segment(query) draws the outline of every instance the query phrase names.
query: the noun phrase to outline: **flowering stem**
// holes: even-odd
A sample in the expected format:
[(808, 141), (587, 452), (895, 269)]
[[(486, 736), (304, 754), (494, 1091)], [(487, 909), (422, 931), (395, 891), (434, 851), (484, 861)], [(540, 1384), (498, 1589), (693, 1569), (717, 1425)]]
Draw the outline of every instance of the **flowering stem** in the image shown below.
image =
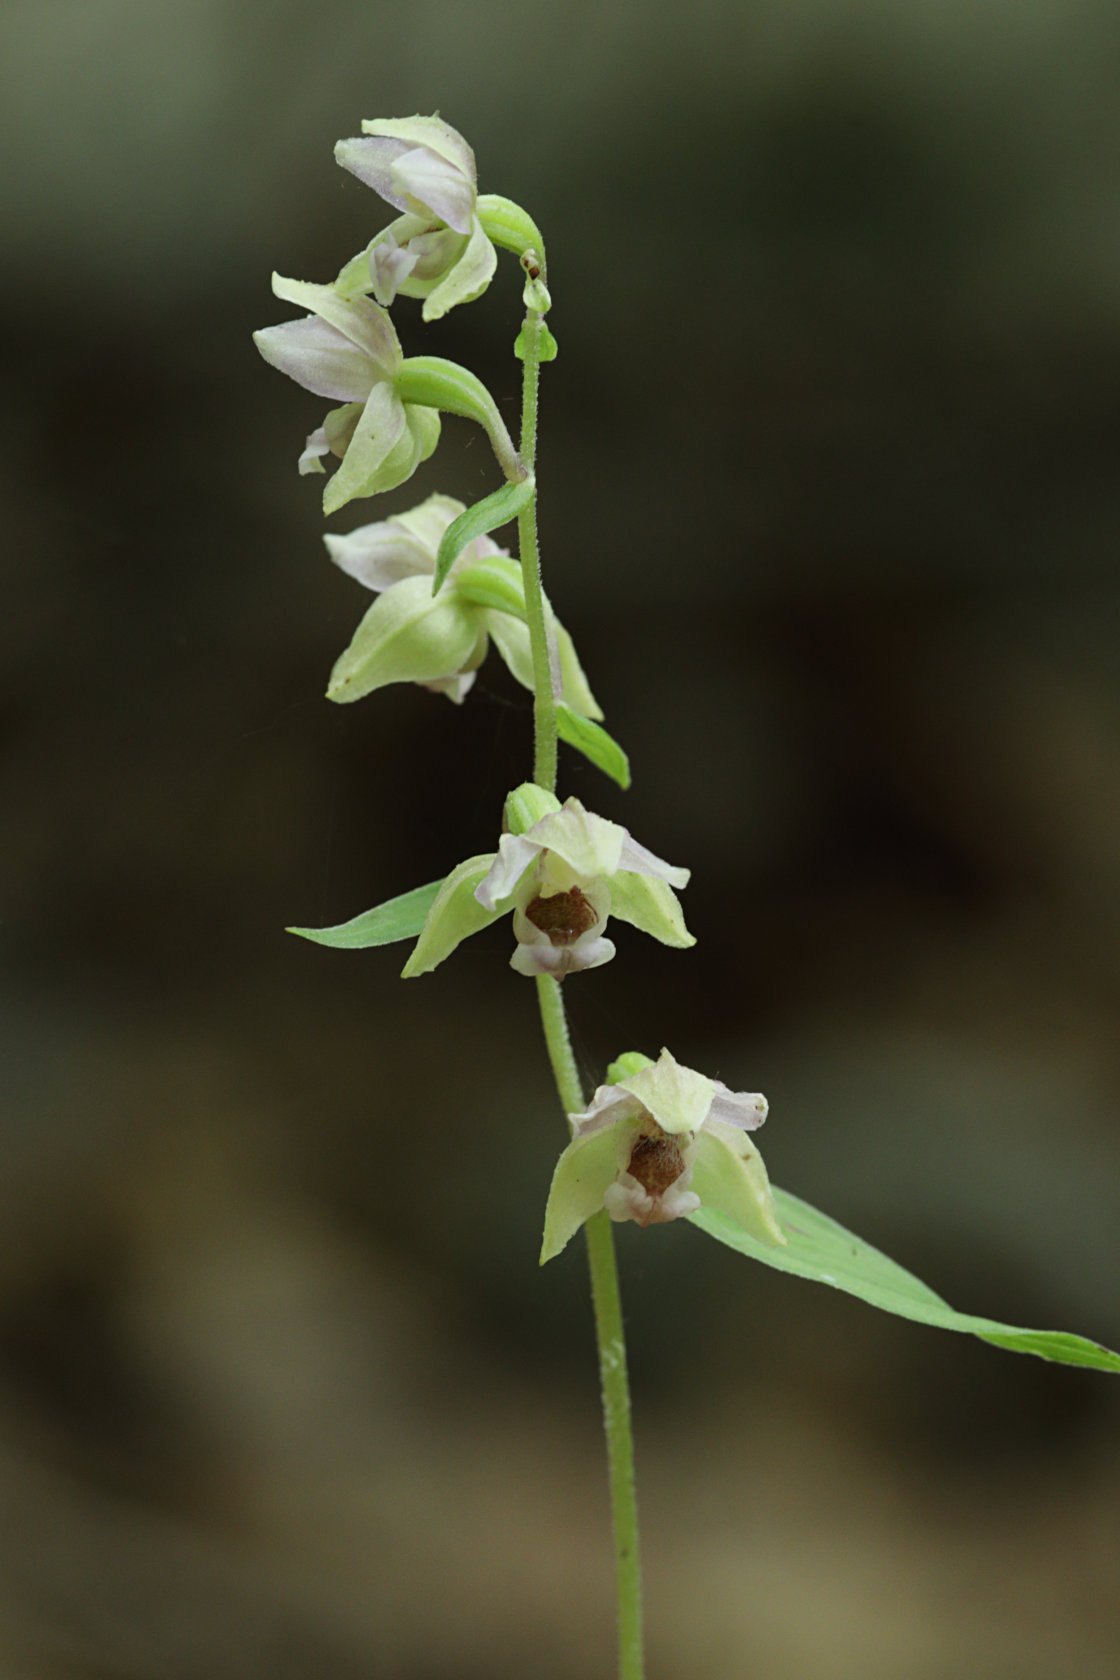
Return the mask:
[[(642, 1613), (637, 1509), (628, 1375), (620, 1293), (611, 1224), (605, 1210), (589, 1220), (585, 1227), (596, 1329), (608, 1461), (615, 1551), (620, 1680), (643, 1680)], [(519, 517), (519, 546), (534, 673), (535, 783), (555, 793), (557, 766), (557, 723), (537, 535), (534, 496)], [(579, 1113), (586, 1103), (571, 1044), (560, 982), (542, 974), (536, 981), (543, 1030), (557, 1090), (565, 1113)], [(535, 464), (541, 315), (529, 309), (522, 338), (524, 365), (521, 458), (531, 472)]]
[[(558, 748), (556, 698), (553, 689), (546, 610), (541, 578), (536, 519), (536, 493), (518, 516), (519, 551), (534, 676), (534, 781), (549, 792), (555, 792)], [(535, 468), (541, 315), (529, 308), (521, 337), (523, 364), (522, 425), (520, 455), (522, 463), (531, 474)]]

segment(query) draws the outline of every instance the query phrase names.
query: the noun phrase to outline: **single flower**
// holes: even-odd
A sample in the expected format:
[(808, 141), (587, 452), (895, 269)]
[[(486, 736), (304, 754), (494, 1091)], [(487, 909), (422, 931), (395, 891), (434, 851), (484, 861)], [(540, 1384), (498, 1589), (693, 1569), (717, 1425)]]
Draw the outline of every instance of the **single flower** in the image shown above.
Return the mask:
[(409, 978), (434, 969), (464, 938), (511, 911), (517, 945), (510, 964), (519, 974), (563, 976), (610, 961), (616, 948), (603, 934), (611, 914), (670, 946), (683, 949), (694, 945), (673, 888), (686, 886), (690, 871), (666, 863), (633, 840), (626, 829), (586, 810), (577, 798), (569, 798), (562, 807), (555, 797), (527, 783), (506, 801), (511, 830), (501, 836), (498, 853), (482, 854), (458, 866), (444, 882), (402, 975)]
[(436, 320), (457, 304), (473, 300), (486, 289), (496, 269), (496, 250), (479, 220), (476, 166), (473, 151), (461, 135), (438, 117), (417, 117), (362, 122), (363, 137), (339, 141), (334, 151), (337, 161), (403, 214), (377, 235), (369, 247), (345, 267), (336, 285), (344, 292), (372, 290), (378, 302), (387, 307), (399, 293), (424, 299), (423, 319)]
[[(534, 678), (520, 567), (486, 535), (472, 539), (455, 561), (441, 590), (433, 596), (432, 583), (441, 537), (465, 506), (453, 498), (437, 493), (412, 510), (363, 526), (345, 536), (325, 535), (329, 556), (342, 570), (378, 595), (333, 670), (327, 698), (348, 703), (392, 682), (413, 681), (462, 703), (493, 640), (515, 679), (532, 692)], [(579, 715), (599, 720), (603, 715), (592, 694), (567, 631), (553, 622), (564, 700)]]
[(369, 496), (395, 487), (410, 477), (419, 463), (432, 454), (440, 434), (438, 410), (402, 400), (393, 383), (404, 361), (400, 345), (387, 313), (365, 297), (344, 298), (332, 287), (291, 280), (274, 274), (271, 285), (276, 296), (312, 311), (304, 318), (254, 332), (254, 342), (265, 360), (315, 394), (343, 403), (328, 413), (323, 425), (310, 435), (299, 463), (300, 473), (323, 472), (323, 459), (329, 452), (342, 460), (323, 493), (324, 512), (334, 512), (355, 496)]
[(666, 1048), (656, 1063), (636, 1052), (624, 1056), (609, 1070), (614, 1080), (599, 1087), (585, 1112), (568, 1115), (574, 1134), (555, 1170), (546, 1209), (541, 1264), (558, 1254), (582, 1224), (602, 1208), (616, 1221), (632, 1220), (643, 1226), (689, 1216), (702, 1206), (720, 1211), (755, 1239), (777, 1245), (785, 1244), (763, 1160), (748, 1134), (763, 1124), (769, 1107), (762, 1094), (730, 1091), (726, 1085), (678, 1064)]

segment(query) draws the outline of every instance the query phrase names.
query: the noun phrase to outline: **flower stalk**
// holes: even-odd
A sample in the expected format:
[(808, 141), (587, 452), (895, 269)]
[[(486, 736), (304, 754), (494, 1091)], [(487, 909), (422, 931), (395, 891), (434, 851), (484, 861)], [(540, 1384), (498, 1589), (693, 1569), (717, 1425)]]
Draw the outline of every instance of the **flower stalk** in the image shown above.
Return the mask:
[[(636, 1486), (628, 1368), (612, 1223), (604, 1210), (587, 1221), (585, 1229), (596, 1333), (611, 1502), (617, 1612), (619, 1680), (642, 1680), (644, 1672), (642, 1599)], [(549, 793), (555, 793), (558, 751), (557, 709), (539, 554), (535, 491), (518, 518), (519, 551), (534, 678), (534, 782)], [(577, 1113), (585, 1106), (582, 1086), (571, 1045), (560, 981), (547, 973), (536, 976), (541, 1021), (556, 1088), (565, 1114)], [(531, 474), (535, 469), (542, 314), (529, 307), (519, 342), (524, 367), (520, 458)]]

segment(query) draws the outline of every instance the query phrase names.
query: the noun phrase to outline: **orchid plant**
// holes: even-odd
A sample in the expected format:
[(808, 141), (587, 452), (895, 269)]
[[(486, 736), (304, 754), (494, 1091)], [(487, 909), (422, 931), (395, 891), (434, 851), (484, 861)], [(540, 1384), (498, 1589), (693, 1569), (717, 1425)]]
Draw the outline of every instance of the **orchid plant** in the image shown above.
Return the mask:
[[(419, 977), (449, 958), (464, 939), (512, 912), (512, 969), (535, 983), (546, 1046), (568, 1132), (544, 1206), (541, 1263), (558, 1256), (581, 1226), (586, 1233), (601, 1372), (614, 1530), (621, 1680), (640, 1680), (643, 1670), (639, 1560), (628, 1376), (611, 1223), (663, 1224), (684, 1218), (747, 1258), (851, 1293), (887, 1311), (1056, 1361), (1118, 1373), (1120, 1356), (1078, 1335), (1024, 1329), (956, 1312), (917, 1279), (819, 1211), (771, 1185), (754, 1137), (768, 1116), (766, 1099), (679, 1064), (666, 1048), (655, 1062), (636, 1050), (620, 1054), (588, 1102), (569, 1043), (563, 983), (616, 957), (606, 930), (610, 916), (674, 949), (694, 945), (676, 895), (690, 877), (633, 839), (625, 827), (556, 794), (559, 740), (566, 741), (624, 789), (630, 784), (627, 756), (608, 732), (572, 644), (544, 594), (537, 533), (535, 464), (540, 367), (555, 357), (543, 236), (529, 215), (509, 199), (478, 193), (474, 153), (461, 135), (436, 116), (363, 122), (361, 136), (338, 142), (336, 160), (398, 213), (328, 285), (273, 277), (273, 292), (306, 313), (253, 335), (263, 358), (317, 396), (338, 404), (308, 436), (297, 463), (302, 474), (322, 474), (328, 456), (337, 461), (322, 498), (326, 514), (403, 484), (438, 446), (442, 413), (465, 417), (483, 428), (503, 481), (472, 508), (439, 493), (409, 510), (325, 539), (330, 560), (376, 596), (332, 671), (327, 699), (350, 703), (394, 682), (415, 683), (463, 704), (491, 640), (516, 680), (533, 694), (533, 778), (506, 796), (495, 850), (460, 861), (443, 879), (412, 889), (336, 927), (290, 930), (325, 945), (355, 950), (415, 939), (402, 976)], [(438, 357), (405, 357), (387, 310), (399, 296), (422, 299), (425, 322), (477, 298), (494, 278), (500, 249), (520, 262), (525, 317), (513, 351), (522, 364), (522, 425), (516, 446), (490, 393), (469, 369)], [(517, 520), (517, 559), (490, 535)]]

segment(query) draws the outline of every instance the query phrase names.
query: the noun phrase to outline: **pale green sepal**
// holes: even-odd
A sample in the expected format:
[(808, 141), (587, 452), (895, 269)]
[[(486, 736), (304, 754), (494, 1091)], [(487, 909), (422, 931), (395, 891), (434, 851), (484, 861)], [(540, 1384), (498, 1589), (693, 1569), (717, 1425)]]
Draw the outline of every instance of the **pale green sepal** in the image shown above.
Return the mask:
[(533, 693), (535, 685), (530, 632), (524, 619), (506, 611), (488, 613), (487, 618), (487, 628), (504, 662), (516, 680), (529, 691)]
[(763, 1160), (747, 1133), (740, 1128), (715, 1120), (709, 1120), (696, 1138), (690, 1188), (700, 1197), (703, 1208), (715, 1211), (749, 1236), (768, 1245), (785, 1245), (787, 1240), (780, 1226)]
[(554, 794), (531, 782), (525, 782), (510, 793), (505, 803), (504, 814), (507, 830), (515, 836), (523, 834), (545, 817), (561, 811), (561, 804)]
[(580, 752), (625, 790), (630, 786), (631, 779), (628, 758), (624, 751), (600, 724), (580, 715), (564, 702), (558, 702), (556, 710), (559, 737)]
[(437, 594), (458, 556), (469, 543), (480, 536), (486, 535), (515, 519), (531, 500), (535, 490), (535, 480), (531, 474), (518, 482), (505, 484), (457, 516), (447, 528), (440, 541), (431, 592)]
[(815, 1208), (788, 1193), (775, 1188), (774, 1201), (788, 1245), (780, 1249), (757, 1241), (733, 1225), (725, 1215), (703, 1207), (689, 1217), (694, 1225), (734, 1249), (773, 1268), (839, 1288), (887, 1312), (936, 1327), (970, 1333), (1010, 1351), (1031, 1353), (1056, 1362), (1120, 1373), (1120, 1354), (1082, 1337), (1062, 1332), (1024, 1329), (956, 1312), (927, 1286), (896, 1263)]
[(419, 452), (419, 461), (425, 461), (430, 457), (438, 444), (441, 432), (441, 422), (438, 410), (432, 407), (413, 404), (408, 409), (409, 425), (415, 439)]
[(657, 1062), (618, 1081), (619, 1086), (637, 1099), (651, 1114), (664, 1131), (675, 1135), (698, 1132), (704, 1124), (715, 1095), (715, 1085), (705, 1075), (678, 1063), (668, 1050), (663, 1048)]
[(510, 251), (519, 257), (527, 250), (536, 250), (543, 258), (544, 244), (540, 231), (527, 212), (511, 200), (492, 194), (483, 194), (476, 199), (476, 212), (486, 234), (494, 244)]
[(600, 722), (604, 715), (593, 695), (576, 653), (570, 634), (555, 618), (550, 609), (550, 627), (554, 630), (562, 680), (562, 692), (566, 703), (580, 715)]
[(635, 926), (668, 946), (684, 950), (697, 942), (686, 928), (680, 903), (673, 889), (661, 879), (623, 870), (614, 875), (611, 881), (611, 914)]
[(472, 419), (486, 431), (503, 472), (512, 483), (528, 478), (528, 471), (521, 462), (494, 400), (482, 382), (469, 370), (452, 361), (437, 357), (413, 357), (403, 361), (394, 378), (395, 391), (405, 402), (419, 404)]
[(372, 290), (370, 267), (371, 242), (344, 265), (333, 283), (333, 288), (344, 299), (349, 301), (356, 297), (370, 294)]
[[(555, 359), (558, 353), (558, 344), (547, 324), (542, 320), (538, 329), (538, 360), (542, 363), (549, 362)], [(525, 361), (528, 344), (525, 325), (523, 325), (515, 341), (514, 352), (518, 359)]]
[(320, 944), (340, 949), (363, 949), (415, 937), (420, 933), (442, 884), (436, 881), (394, 898), (342, 924), (324, 928), (289, 927), (285, 930)]
[(516, 562), (502, 555), (492, 555), (479, 560), (473, 560), (456, 575), (453, 586), (465, 599), (481, 607), (520, 619), (524, 617), (525, 610), (523, 585), (520, 567)]
[(542, 1265), (559, 1254), (582, 1224), (603, 1206), (604, 1193), (626, 1162), (634, 1139), (626, 1127), (610, 1126), (576, 1137), (562, 1154), (556, 1166), (546, 1208), (540, 1261)]
[(466, 938), (492, 923), (502, 912), (485, 910), (474, 897), (475, 890), (494, 864), (496, 853), (478, 855), (462, 862), (447, 876), (440, 886), (417, 942), (402, 972), (402, 978), (416, 977), (434, 969)]
[(461, 134), (436, 115), (428, 117), (417, 114), (407, 118), (362, 120), (362, 133), (368, 136), (393, 138), (405, 141), (414, 148), (426, 147), (452, 164), (471, 180), (476, 179), (476, 169), (473, 151)]
[(624, 1053), (608, 1066), (605, 1084), (614, 1085), (633, 1076), (644, 1069), (655, 1065), (652, 1058), (636, 1051)]
[(427, 293), (421, 315), (426, 322), (442, 318), (453, 306), (475, 300), (488, 286), (497, 266), (496, 250), (475, 216), (469, 242), (445, 276)]
[(333, 667), (326, 698), (339, 703), (351, 702), (393, 682), (431, 682), (452, 675), (467, 665), (484, 631), (482, 611), (452, 593), (433, 599), (426, 574), (404, 578), (376, 598), (364, 616), (350, 644)]
[[(389, 383), (381, 381), (374, 384), (358, 419), (343, 459), (323, 490), (323, 507), (326, 514), (336, 511), (355, 496), (373, 494), (379, 471), (391, 461), (390, 474), (399, 466), (404, 466), (404, 459), (396, 460), (403, 439), (405, 457), (415, 448), (408, 430), (404, 406)], [(411, 469), (405, 468), (393, 482), (402, 482)]]

